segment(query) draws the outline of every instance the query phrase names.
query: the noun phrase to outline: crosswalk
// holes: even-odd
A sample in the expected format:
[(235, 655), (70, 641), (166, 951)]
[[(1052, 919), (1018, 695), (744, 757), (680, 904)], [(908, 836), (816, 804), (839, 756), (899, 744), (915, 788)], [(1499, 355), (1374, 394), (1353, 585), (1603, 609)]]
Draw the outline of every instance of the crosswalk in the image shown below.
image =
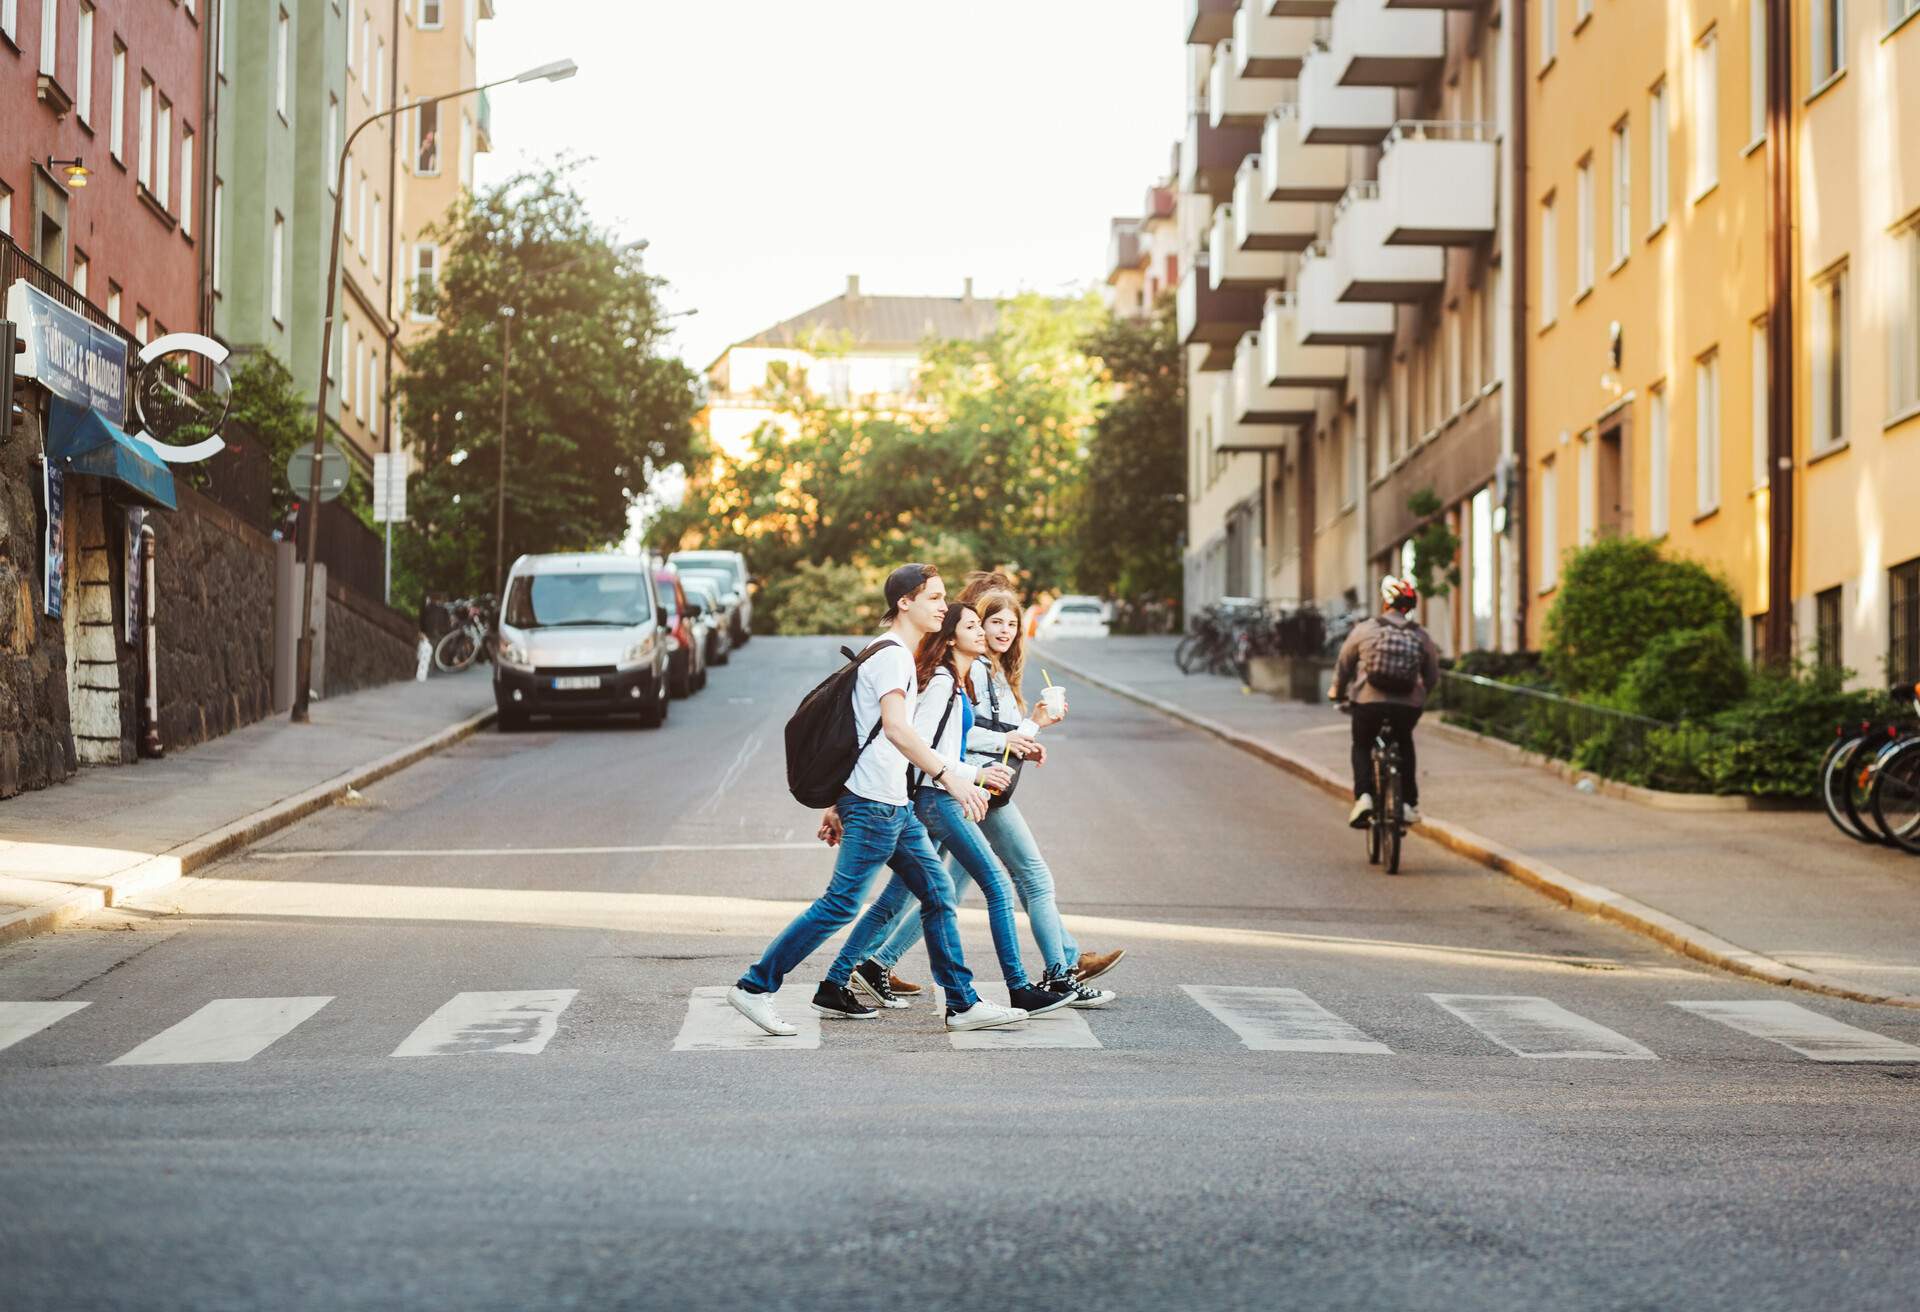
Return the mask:
[[(1189, 983), (1165, 998), (1138, 994), (1157, 1035), (1177, 1032), (1185, 1043), (1214, 1033), (1255, 1053), (1380, 1058), (1439, 1051), (1531, 1060), (1667, 1060), (1692, 1056), (1703, 1045), (1716, 1055), (1757, 1056), (1780, 1048), (1815, 1063), (1920, 1063), (1920, 1045), (1851, 1024), (1788, 999), (1672, 1001), (1665, 1004), (1692, 1019), (1676, 1028), (1669, 1010), (1648, 1020), (1665, 1052), (1542, 996), (1429, 993), (1393, 1000), (1391, 1036), (1370, 1033), (1299, 988)], [(874, 1036), (961, 1051), (1104, 1048), (1103, 1033), (1122, 1047), (1143, 1045), (1140, 1023), (1129, 1019), (1126, 1002), (1111, 1011), (1064, 1010), (1004, 1029), (948, 1034), (937, 1028), (938, 1004), (930, 1000), (908, 1012), (826, 1026), (798, 997), (786, 1000), (782, 1012), (799, 1030), (792, 1036), (767, 1036), (727, 1005), (724, 986), (693, 988), (669, 1052), (812, 1051)], [(459, 992), (434, 1009), (391, 1051), (353, 1052), (362, 1057), (425, 1058), (539, 1055), (562, 1033), (579, 989)], [(333, 996), (304, 995), (213, 999), (104, 1063), (115, 1067), (203, 1065), (255, 1061), (341, 1000)], [(0, 1057), (0, 1075), (83, 1016), (106, 1018), (121, 1002), (96, 1006), (86, 1001), (0, 1001), (0, 1053), (19, 1048), (15, 1058)], [(1713, 1032), (1721, 1036), (1717, 1046), (1701, 1042)]]

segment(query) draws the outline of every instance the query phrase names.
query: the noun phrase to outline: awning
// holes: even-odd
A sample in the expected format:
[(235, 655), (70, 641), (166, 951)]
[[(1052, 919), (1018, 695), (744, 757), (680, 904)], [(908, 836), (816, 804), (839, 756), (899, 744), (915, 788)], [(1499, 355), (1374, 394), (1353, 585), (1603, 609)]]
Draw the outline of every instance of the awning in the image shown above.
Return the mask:
[(118, 482), (147, 504), (170, 511), (177, 508), (171, 468), (151, 456), (141, 442), (128, 435), (97, 412), (55, 396), (51, 400), (46, 452), (66, 473), (89, 475)]

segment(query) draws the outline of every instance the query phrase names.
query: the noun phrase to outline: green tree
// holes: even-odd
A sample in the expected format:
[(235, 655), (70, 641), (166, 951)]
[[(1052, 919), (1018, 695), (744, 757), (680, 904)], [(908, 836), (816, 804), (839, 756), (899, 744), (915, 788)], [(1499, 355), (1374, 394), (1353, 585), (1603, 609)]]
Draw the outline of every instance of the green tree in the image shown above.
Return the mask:
[(514, 309), (506, 404), (506, 560), (523, 553), (607, 547), (626, 536), (629, 506), (645, 491), (655, 471), (688, 458), (697, 396), (695, 378), (680, 360), (659, 354), (663, 318), (656, 295), (661, 284), (618, 250), (611, 234), (593, 222), (572, 182), (573, 163), (520, 174), (461, 202), (436, 232), (446, 263), (431, 303), (439, 328), (411, 352), (399, 388), (408, 441), (417, 463), (409, 489), (410, 526), (396, 538), (397, 594), (434, 590), (476, 592), (494, 589), (495, 488), (500, 471), (501, 383), (505, 305)]
[[(230, 374), (231, 390), (223, 432), (233, 446), (251, 447), (267, 464), (272, 492), (272, 525), (278, 525), (293, 504), (306, 498), (306, 489), (289, 487), (285, 473), (289, 457), (297, 450), (311, 450), (314, 424), (313, 398), (299, 393), (290, 370), (270, 351), (259, 349), (237, 360)], [(368, 478), (355, 466), (351, 466), (351, 477), (338, 502), (372, 527), (371, 487)], [(198, 482), (207, 471), (202, 466), (187, 466), (189, 480)]]
[(1150, 319), (1135, 321), (1109, 315), (1084, 341), (1083, 350), (1100, 362), (1113, 391), (1099, 409), (1089, 437), (1076, 580), (1080, 590), (1134, 600), (1178, 599), (1183, 582), (1178, 540), (1185, 530), (1185, 406), (1184, 371), (1169, 298), (1163, 298)]
[(1713, 628), (1733, 637), (1737, 634), (1741, 608), (1726, 580), (1698, 562), (1664, 556), (1655, 542), (1636, 538), (1609, 538), (1567, 554), (1554, 603), (1547, 617), (1543, 648), (1546, 666), (1559, 690), (1577, 696), (1603, 696), (1613, 692), (1632, 664), (1665, 632)]

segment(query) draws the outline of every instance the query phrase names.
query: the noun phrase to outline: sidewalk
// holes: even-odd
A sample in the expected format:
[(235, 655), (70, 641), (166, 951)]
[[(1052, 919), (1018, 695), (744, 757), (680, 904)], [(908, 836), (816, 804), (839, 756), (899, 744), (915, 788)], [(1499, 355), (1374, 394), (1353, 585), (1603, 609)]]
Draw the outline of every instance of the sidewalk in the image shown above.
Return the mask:
[[(1423, 727), (1418, 738), (1424, 833), (1584, 910), (1607, 916), (1712, 964), (1820, 991), (1920, 1006), (1920, 859), (1848, 840), (1818, 811), (1686, 812), (1580, 792), (1557, 775), (1490, 746), (1447, 737)], [(1078, 676), (1193, 721), (1350, 797), (1349, 722), (1337, 710), (1248, 694), (1231, 678), (1181, 675), (1172, 659), (1175, 637), (1056, 640), (1043, 649), (1057, 680), (1070, 683)]]
[(295, 726), (282, 714), (160, 760), (83, 771), (70, 782), (0, 801), (0, 941), (44, 931), (71, 917), (112, 903), (116, 895), (158, 886), (330, 803), (351, 786), (370, 782), (472, 733), (493, 711), (492, 687), (484, 671), (398, 683), (314, 703), (311, 723)]

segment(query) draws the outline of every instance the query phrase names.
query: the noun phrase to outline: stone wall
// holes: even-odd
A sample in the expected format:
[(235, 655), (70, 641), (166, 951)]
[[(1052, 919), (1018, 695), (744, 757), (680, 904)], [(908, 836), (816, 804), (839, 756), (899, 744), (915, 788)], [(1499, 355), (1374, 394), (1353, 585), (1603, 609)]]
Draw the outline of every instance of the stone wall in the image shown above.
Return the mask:
[(333, 697), (359, 689), (414, 677), (418, 636), (417, 626), (398, 612), (329, 580), (327, 590), (325, 696)]
[(70, 776), (78, 767), (70, 737), (65, 645), (61, 622), (43, 616), (41, 531), (39, 505), (41, 439), (38, 414), (32, 405), (9, 439), (0, 444), (0, 797), (49, 786)]
[(171, 751), (209, 740), (267, 716), (272, 706), (274, 559), (272, 539), (184, 485), (177, 485), (178, 511), (153, 516), (156, 538), (156, 615), (161, 743)]

